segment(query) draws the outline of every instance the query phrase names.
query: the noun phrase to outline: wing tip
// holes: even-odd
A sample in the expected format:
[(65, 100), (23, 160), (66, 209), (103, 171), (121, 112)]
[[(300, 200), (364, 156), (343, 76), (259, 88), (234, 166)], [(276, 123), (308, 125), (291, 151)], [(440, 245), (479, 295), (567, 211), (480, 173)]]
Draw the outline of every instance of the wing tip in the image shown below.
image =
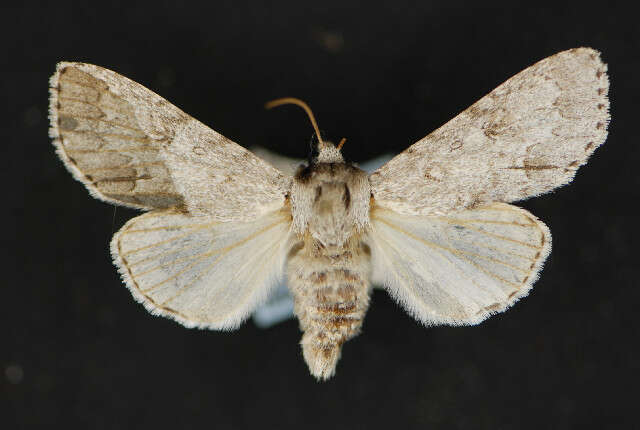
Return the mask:
[[(606, 137), (607, 126), (610, 120), (610, 114), (609, 110), (610, 106), (608, 95), (609, 91), (610, 81), (608, 73), (608, 65), (601, 58), (602, 52), (590, 47), (580, 47), (561, 52), (549, 58), (552, 59), (557, 56), (564, 59), (567, 63), (566, 66), (576, 73), (580, 74), (586, 85), (592, 87), (596, 93), (594, 99), (599, 103), (599, 107), (601, 120), (606, 118), (606, 124), (600, 128)], [(581, 67), (576, 67), (572, 62), (578, 62)], [(584, 75), (584, 73), (592, 73), (592, 76)]]
[(58, 124), (59, 120), (58, 116), (59, 104), (58, 94), (60, 89), (60, 76), (67, 67), (78, 67), (84, 65), (84, 63), (61, 61), (57, 63), (54, 72), (49, 79), (49, 100), (48, 117), (50, 122), (49, 135), (52, 138), (58, 138), (60, 137)]
[(67, 62), (63, 61), (56, 64), (56, 70), (49, 80), (49, 102), (48, 113), (49, 125), (48, 134), (51, 139), (56, 153), (61, 160), (68, 171), (72, 174), (73, 178), (80, 182), (85, 186), (92, 197), (107, 203), (142, 210), (149, 210), (154, 208), (120, 201), (108, 197), (99, 191), (86, 177), (67, 153), (64, 147), (64, 137), (60, 134), (59, 127), (59, 111), (60, 107), (58, 95), (59, 95), (59, 77), (62, 70), (70, 66), (76, 66), (83, 63)]
[[(592, 127), (589, 131), (593, 134), (591, 139), (587, 139), (584, 145), (584, 157), (580, 162), (576, 169), (572, 171), (567, 180), (563, 185), (567, 184), (573, 180), (579, 167), (585, 165), (596, 150), (605, 143), (608, 135), (611, 118), (609, 94), (610, 82), (608, 74), (608, 65), (602, 61), (600, 51), (590, 47), (582, 47), (569, 50), (562, 53), (568, 53), (578, 62), (583, 66), (580, 68), (576, 68), (581, 74), (585, 74), (585, 82), (584, 87), (576, 86), (576, 89), (583, 91), (591, 91), (593, 95), (590, 98), (592, 112), (591, 121)], [(588, 74), (592, 74), (590, 78)]]

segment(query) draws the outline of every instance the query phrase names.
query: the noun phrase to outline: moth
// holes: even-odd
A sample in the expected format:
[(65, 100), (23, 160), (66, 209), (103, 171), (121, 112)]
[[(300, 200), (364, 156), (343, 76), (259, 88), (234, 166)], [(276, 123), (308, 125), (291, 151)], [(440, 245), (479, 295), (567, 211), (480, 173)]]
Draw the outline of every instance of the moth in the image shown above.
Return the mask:
[(274, 104), (293, 102), (307, 109), (317, 134), (317, 155), (290, 176), (193, 118), (148, 89), (112, 71), (91, 64), (60, 62), (50, 81), (50, 135), (64, 165), (98, 200), (148, 211), (126, 223), (110, 241), (113, 260), (133, 296), (153, 314), (172, 318), (185, 326), (221, 330), (235, 329), (263, 302), (280, 282), (286, 281), (294, 300), (294, 312), (300, 323), (302, 353), (312, 375), (324, 381), (334, 375), (343, 343), (360, 333), (373, 285), (382, 286), (413, 317), (425, 325), (473, 325), (508, 308), (530, 291), (552, 246), (549, 229), (531, 213), (509, 203), (543, 194), (570, 182), (578, 169), (606, 139), (609, 113), (607, 68), (596, 49), (578, 48), (554, 54), (517, 74), (445, 124), (369, 175), (342, 157), (341, 147), (323, 139), (307, 105), (296, 99), (282, 99)]

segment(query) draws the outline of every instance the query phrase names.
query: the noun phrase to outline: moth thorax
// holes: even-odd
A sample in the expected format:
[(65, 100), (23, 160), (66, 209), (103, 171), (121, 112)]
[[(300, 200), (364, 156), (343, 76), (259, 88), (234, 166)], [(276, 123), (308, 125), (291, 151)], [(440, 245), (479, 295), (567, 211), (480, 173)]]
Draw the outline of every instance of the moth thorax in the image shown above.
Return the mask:
[(297, 173), (292, 187), (291, 198), (294, 231), (301, 236), (310, 235), (320, 246), (327, 247), (344, 245), (350, 237), (364, 232), (369, 226), (370, 187), (366, 173), (352, 165), (344, 163), (313, 163), (309, 166), (303, 166)]
[(355, 226), (353, 218), (349, 215), (349, 211), (351, 203), (351, 194), (347, 184), (340, 182), (327, 182), (316, 185), (314, 192), (314, 199), (312, 209), (313, 214), (310, 219), (308, 227), (312, 236), (324, 246), (342, 246), (354, 232)]

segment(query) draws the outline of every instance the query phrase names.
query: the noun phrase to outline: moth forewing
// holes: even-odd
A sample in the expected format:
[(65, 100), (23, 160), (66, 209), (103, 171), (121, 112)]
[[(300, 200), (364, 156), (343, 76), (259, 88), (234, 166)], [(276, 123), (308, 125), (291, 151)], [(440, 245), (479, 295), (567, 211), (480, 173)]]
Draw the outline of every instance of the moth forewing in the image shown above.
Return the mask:
[(413, 145), (380, 168), (370, 176), (372, 191), (378, 205), (409, 215), (445, 215), (451, 212), (494, 202), (512, 202), (548, 192), (571, 181), (577, 170), (606, 138), (609, 113), (607, 66), (600, 60), (600, 53), (590, 48), (577, 48), (562, 52), (542, 60), (511, 78), (447, 123)]
[(209, 215), (223, 221), (250, 221), (284, 205), (291, 179), (255, 155), (196, 120), (150, 90), (108, 69), (85, 63), (60, 62), (50, 81), (50, 132), (59, 155), (73, 175), (86, 186), (94, 197), (112, 203), (143, 209), (186, 207), (192, 215)]

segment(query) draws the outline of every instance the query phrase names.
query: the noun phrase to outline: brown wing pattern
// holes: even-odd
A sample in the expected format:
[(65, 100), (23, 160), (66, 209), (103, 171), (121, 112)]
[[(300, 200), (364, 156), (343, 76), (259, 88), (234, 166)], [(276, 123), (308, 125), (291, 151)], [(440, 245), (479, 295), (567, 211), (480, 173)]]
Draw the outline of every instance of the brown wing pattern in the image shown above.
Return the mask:
[(81, 63), (59, 63), (50, 85), (50, 133), (60, 156), (74, 176), (88, 188), (92, 195), (107, 202), (143, 209), (159, 209), (180, 206), (192, 214), (211, 216), (220, 221), (242, 220), (249, 221), (284, 205), (291, 178), (235, 143), (191, 117), (148, 89), (112, 71), (93, 65)]
[(513, 202), (550, 191), (571, 181), (577, 170), (606, 138), (609, 114), (607, 66), (601, 62), (598, 51), (588, 48), (578, 48), (556, 54), (533, 65), (508, 80), (453, 119), (397, 156), (370, 176), (374, 196), (378, 205), (409, 215), (439, 215), (492, 202)]
[[(60, 63), (51, 81), (50, 96), (51, 134), (58, 153), (74, 176), (86, 186), (93, 196), (108, 202), (142, 209), (165, 208), (182, 204), (182, 197), (175, 189), (168, 169), (159, 153), (163, 143), (171, 141), (179, 124), (187, 120), (188, 116), (157, 95), (130, 80), (105, 69), (80, 63)], [(150, 111), (155, 106), (157, 112), (165, 113), (159, 122), (163, 121), (168, 125), (150, 130)], [(104, 78), (114, 74), (117, 79), (110, 85)], [(136, 98), (141, 103), (135, 104)]]

